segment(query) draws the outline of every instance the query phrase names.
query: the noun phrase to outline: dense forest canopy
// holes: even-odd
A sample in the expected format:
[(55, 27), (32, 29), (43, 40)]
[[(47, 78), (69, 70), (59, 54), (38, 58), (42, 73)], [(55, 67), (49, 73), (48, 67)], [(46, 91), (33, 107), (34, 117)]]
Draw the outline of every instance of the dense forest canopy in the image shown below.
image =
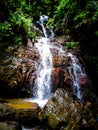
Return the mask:
[[(79, 41), (81, 48), (81, 53), (84, 57), (84, 58), (88, 65), (88, 71), (92, 76), (95, 85), (97, 86), (97, 82), (95, 82), (98, 78), (98, 51), (95, 51), (96, 48), (98, 48), (98, 1), (96, 0), (85, 0), (87, 1), (79, 0), (30, 0), (0, 0), (0, 48), (3, 48), (3, 50), (8, 46), (12, 45), (17, 44), (17, 45), (24, 44), (24, 43), (28, 37), (32, 39), (36, 37), (36, 32), (32, 31), (32, 28), (37, 19), (39, 18), (40, 14), (45, 14), (50, 16), (49, 24), (54, 26), (54, 30), (56, 34), (56, 36), (68, 35), (75, 41)], [(92, 71), (89, 69), (93, 67)]]

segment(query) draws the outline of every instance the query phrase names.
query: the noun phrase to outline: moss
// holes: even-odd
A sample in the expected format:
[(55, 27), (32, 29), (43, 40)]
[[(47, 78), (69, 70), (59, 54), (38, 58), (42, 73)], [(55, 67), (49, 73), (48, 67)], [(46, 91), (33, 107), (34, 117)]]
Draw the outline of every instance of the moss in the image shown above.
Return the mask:
[(9, 100), (5, 100), (9, 103), (7, 105), (12, 108), (16, 110), (23, 109), (30, 109), (31, 108), (35, 109), (39, 106), (35, 103), (29, 102), (27, 102), (21, 99), (7, 99)]
[(51, 114), (49, 114), (48, 121), (49, 126), (54, 129), (57, 128), (57, 127), (60, 122), (59, 118), (58, 120), (57, 117), (55, 115)]
[(27, 102), (25, 103), (14, 104), (10, 104), (11, 107), (17, 110), (20, 109), (24, 109), (22, 108), (29, 109), (32, 107), (34, 108), (35, 106), (36, 105), (29, 102)]
[(38, 115), (40, 111), (40, 108), (37, 103), (34, 103), (26, 101), (23, 99), (7, 99), (5, 104), (4, 102), (4, 104), (5, 106), (15, 111), (14, 112), (13, 120), (18, 121), (24, 124), (35, 123), (36, 123), (35, 118), (37, 120), (38, 119)]

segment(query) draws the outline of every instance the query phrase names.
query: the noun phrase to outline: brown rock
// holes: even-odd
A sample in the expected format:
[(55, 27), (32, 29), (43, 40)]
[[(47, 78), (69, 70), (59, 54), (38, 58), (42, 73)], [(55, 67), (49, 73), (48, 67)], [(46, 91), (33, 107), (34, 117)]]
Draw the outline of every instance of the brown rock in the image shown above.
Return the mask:
[[(51, 128), (54, 129), (61, 129), (59, 128), (64, 127), (64, 129), (62, 130), (71, 130), (73, 128), (75, 130), (79, 130), (80, 127), (85, 127), (86, 124), (87, 129), (88, 128), (89, 128), (93, 126), (94, 126), (95, 122), (95, 118), (94, 120), (92, 113), (87, 106), (83, 106), (83, 105), (80, 101), (73, 97), (73, 95), (67, 91), (63, 89), (61, 89), (59, 88), (50, 99), (45, 106), (40, 114), (40, 119), (46, 121)], [(85, 125), (83, 123), (82, 125), (83, 119), (85, 119), (86, 123)], [(82, 118), (85, 114), (86, 114), (86, 117)], [(86, 112), (85, 107), (87, 107), (87, 111)], [(87, 117), (89, 118), (86, 118)]]
[[(34, 48), (29, 45), (27, 47), (21, 46), (19, 48), (15, 48), (14, 50), (14, 52), (12, 47), (9, 47), (7, 51), (7, 54), (3, 55), (3, 53), (1, 57), (4, 57), (0, 59), (0, 96), (5, 97), (16, 97), (20, 96), (21, 93), (21, 96), (24, 95), (26, 96), (31, 94), (26, 92), (30, 91), (31, 87), (33, 87), (33, 80), (35, 79), (32, 79), (32, 84), (31, 84), (29, 79), (27, 78), (30, 78), (31, 72), (33, 73), (34, 71), (34, 61), (36, 53), (34, 50)], [(30, 42), (29, 40), (28, 42)], [(9, 50), (10, 48), (10, 52)]]
[(55, 55), (53, 58), (53, 66), (56, 67), (67, 66), (68, 64), (68, 58), (65, 56), (59, 55)]
[(78, 77), (78, 81), (80, 86), (85, 87), (89, 87), (91, 84), (91, 82), (87, 75), (82, 75)]
[(59, 87), (63, 87), (64, 81), (64, 73), (63, 69), (62, 69), (58, 67), (57, 68), (53, 68), (52, 71), (52, 73), (51, 80), (53, 88), (52, 86), (52, 92), (56, 92), (54, 91)]

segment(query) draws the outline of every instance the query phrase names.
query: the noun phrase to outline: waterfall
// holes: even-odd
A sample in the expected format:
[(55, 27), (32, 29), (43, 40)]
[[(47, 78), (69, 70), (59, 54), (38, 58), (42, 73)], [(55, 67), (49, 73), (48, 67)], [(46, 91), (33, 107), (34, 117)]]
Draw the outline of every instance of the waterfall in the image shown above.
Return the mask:
[[(35, 61), (35, 69), (36, 77), (33, 89), (33, 98), (29, 99), (31, 101), (36, 102), (42, 107), (44, 106), (50, 97), (51, 95), (51, 85), (52, 61), (52, 55), (51, 53), (52, 49), (56, 50), (58, 56), (59, 55), (66, 55), (66, 54), (61, 45), (51, 44), (49, 38), (51, 38), (55, 35), (54, 34), (52, 29), (50, 29), (51, 35), (48, 35), (47, 31), (44, 25), (44, 21), (48, 22), (47, 21), (48, 19), (49, 18), (43, 15), (41, 17), (40, 15), (40, 20), (36, 22), (42, 27), (42, 32), (43, 30), (44, 37), (37, 39), (37, 41), (38, 42), (34, 43), (34, 47), (35, 47), (39, 56), (38, 60)], [(73, 80), (73, 91), (76, 96), (80, 99), (82, 99), (82, 92), (80, 88), (80, 86), (78, 82), (78, 76), (84, 75), (85, 74), (83, 70), (82, 71), (82, 67), (78, 64), (79, 62), (75, 55), (73, 55), (70, 53), (68, 53), (69, 58), (70, 56), (71, 62), (70, 67), (68, 69), (71, 76)]]
[(42, 27), (42, 29), (43, 33), (46, 38), (53, 38), (54, 36), (53, 27), (51, 25), (51, 28), (47, 30), (44, 25), (46, 25), (48, 23), (48, 19), (49, 17), (45, 15), (41, 15), (39, 21), (36, 22)]
[(79, 63), (79, 62), (78, 58), (74, 55), (70, 53), (68, 53), (68, 57), (69, 55), (71, 59), (71, 64), (69, 68), (68, 67), (69, 73), (71, 76), (73, 80), (73, 93), (78, 97), (76, 98), (82, 99), (82, 97), (83, 95), (81, 90), (80, 87), (78, 80), (78, 77), (81, 76), (85, 75), (85, 73), (83, 69)]
[(36, 22), (41, 25), (40, 26), (42, 27), (42, 31), (43, 31), (45, 37), (43, 37), (39, 39), (38, 38), (36, 43), (34, 43), (34, 47), (36, 48), (38, 55), (39, 53), (39, 58), (35, 63), (36, 77), (33, 89), (33, 98), (29, 99), (29, 101), (32, 101), (37, 103), (42, 107), (44, 106), (51, 95), (51, 80), (52, 64), (52, 55), (50, 50), (51, 48), (50, 43), (50, 39), (48, 38), (52, 38), (54, 33), (53, 32), (50, 28), (51, 36), (51, 37), (49, 36), (45, 27), (44, 28), (44, 23), (45, 19), (47, 22), (48, 16), (42, 15), (41, 17), (40, 15), (40, 20)]
[(35, 47), (36, 47), (39, 53), (40, 57), (38, 64), (37, 61), (35, 66), (36, 70), (36, 73), (37, 77), (35, 81), (34, 90), (33, 89), (34, 93), (33, 94), (35, 98), (37, 98), (41, 100), (46, 99), (48, 99), (50, 97), (51, 93), (51, 79), (52, 63), (52, 55), (50, 51), (49, 39), (42, 37), (44, 38), (39, 39), (38, 42), (39, 43), (35, 43)]

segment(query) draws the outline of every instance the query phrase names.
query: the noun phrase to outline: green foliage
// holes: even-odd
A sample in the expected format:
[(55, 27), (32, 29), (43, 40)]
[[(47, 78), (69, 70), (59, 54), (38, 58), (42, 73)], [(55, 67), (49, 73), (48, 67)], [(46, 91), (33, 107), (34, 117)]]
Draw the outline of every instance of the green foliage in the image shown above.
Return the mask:
[(77, 42), (66, 42), (66, 47), (69, 49), (75, 49), (79, 43)]
[(98, 31), (97, 32), (96, 30), (95, 35), (98, 36)]
[(2, 38), (3, 35), (8, 36), (12, 34), (13, 34), (11, 30), (12, 30), (11, 27), (11, 25), (7, 22), (3, 23), (0, 23), (0, 37)]
[(22, 44), (22, 40), (19, 36), (15, 36), (13, 40), (16, 45), (21, 45)]
[[(36, 35), (34, 31), (33, 33), (31, 30), (31, 27), (34, 25), (31, 23), (36, 21), (36, 19), (41, 13), (44, 14), (52, 16), (53, 15), (55, 10), (56, 10), (57, 6), (58, 5), (60, 0), (52, 0), (54, 1), (48, 0), (43, 0), (39, 1), (33, 0), (15, 0), (0, 0), (0, 6), (1, 4), (0, 11), (0, 41), (1, 43), (6, 42), (10, 43), (9, 44), (13, 43), (17, 44), (20, 43), (21, 40), (24, 41), (23, 39), (30, 38), (35, 38)], [(53, 20), (51, 19), (47, 25), (47, 27), (48, 27), (52, 26)], [(35, 18), (35, 21), (34, 20)]]
[(56, 10), (55, 13), (54, 17), (55, 31), (60, 31), (60, 34), (63, 34), (64, 30), (68, 29), (66, 27), (69, 15), (70, 8), (72, 7), (73, 1), (72, 4), (70, 0), (61, 0), (59, 3), (59, 5)]
[(23, 12), (17, 11), (13, 13), (10, 13), (10, 20), (11, 24), (13, 27), (16, 26), (18, 27), (16, 31), (19, 31), (20, 27), (23, 28), (24, 31), (28, 32), (31, 26), (32, 26), (32, 22), (30, 18), (28, 18), (28, 16), (23, 14)]
[(31, 31), (28, 32), (28, 37), (32, 38), (33, 40), (36, 36), (36, 33)]
[(31, 6), (27, 4), (25, 0), (18, 0), (14, 1), (12, 0), (4, 1), (6, 0), (1, 0), (0, 3), (2, 7), (3, 5), (3, 8), (0, 8), (0, 15), (1, 13), (0, 19), (1, 17), (0, 22), (0, 40), (2, 43), (5, 42), (9, 42), (9, 44), (13, 44), (12, 43), (16, 44), (20, 44), (23, 38), (27, 39), (25, 38), (28, 38), (26, 37), (33, 38), (35, 37), (35, 33), (31, 31), (31, 26), (33, 26), (32, 23), (32, 18), (30, 13), (31, 9)]
[[(70, 0), (61, 0), (59, 3), (59, 5), (56, 10), (55, 12), (54, 19), (55, 27), (56, 29), (54, 30), (62, 30), (62, 33), (66, 32), (67, 29), (69, 29), (71, 32), (78, 28), (79, 29), (84, 26), (86, 26), (90, 28), (91, 25), (92, 27), (92, 24), (96, 24), (97, 21), (98, 23), (98, 1), (94, 0), (87, 0), (86, 2), (82, 2), (82, 0), (79, 1), (75, 0), (74, 1)], [(64, 29), (65, 31), (63, 31)]]

